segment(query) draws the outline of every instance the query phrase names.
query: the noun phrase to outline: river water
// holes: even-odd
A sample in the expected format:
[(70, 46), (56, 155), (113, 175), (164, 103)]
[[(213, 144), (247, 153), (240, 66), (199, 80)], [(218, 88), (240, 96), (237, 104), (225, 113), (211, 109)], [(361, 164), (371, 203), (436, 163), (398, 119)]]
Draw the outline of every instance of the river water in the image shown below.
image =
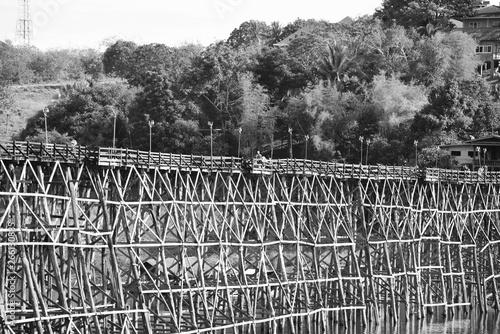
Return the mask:
[[(425, 319), (420, 319), (412, 318), (408, 321), (402, 320), (395, 326), (390, 322), (383, 322), (377, 326), (373, 324), (366, 327), (356, 324), (348, 328), (341, 325), (335, 325), (326, 332), (329, 334), (335, 334), (339, 333), (346, 334), (437, 334), (500, 334), (500, 313), (490, 310), (487, 314), (481, 314), (475, 311), (468, 316), (458, 316), (445, 318), (442, 316), (430, 316)], [(319, 333), (309, 333), (305, 332), (302, 334), (321, 334)]]

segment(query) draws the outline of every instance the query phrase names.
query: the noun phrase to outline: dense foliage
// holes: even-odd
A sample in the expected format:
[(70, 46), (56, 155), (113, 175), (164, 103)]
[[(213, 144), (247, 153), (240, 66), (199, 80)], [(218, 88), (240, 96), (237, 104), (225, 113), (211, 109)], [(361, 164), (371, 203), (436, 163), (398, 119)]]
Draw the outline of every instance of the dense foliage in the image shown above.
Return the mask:
[[(448, 17), (469, 12), (470, 1), (418, 1), (386, 0), (374, 17), (362, 17), (349, 24), (333, 24), (325, 21), (299, 20), (283, 27), (277, 21), (269, 25), (259, 21), (244, 22), (224, 40), (205, 47), (196, 44), (174, 47), (158, 44), (139, 45), (130, 41), (117, 41), (109, 45), (102, 55), (92, 50), (71, 51), (65, 50), (43, 52), (29, 48), (21, 48), (6, 44), (0, 47), (0, 76), (2, 82), (23, 83), (69, 79), (98, 78), (103, 75), (122, 79), (127, 83), (74, 85), (61, 92), (61, 97), (50, 105), (47, 120), (51, 140), (62, 142), (76, 139), (80, 144), (112, 146), (114, 137), (116, 146), (192, 154), (253, 155), (258, 150), (274, 157), (306, 157), (312, 159), (338, 159), (353, 162), (396, 164), (408, 162), (415, 158), (414, 142), (425, 159), (443, 160), (432, 149), (438, 145), (498, 131), (499, 123), (496, 106), (499, 95), (475, 72), (480, 63), (475, 54), (476, 42), (466, 33), (445, 29)], [(17, 138), (35, 140), (44, 134), (44, 113), (40, 111)], [(302, 28), (303, 32), (279, 47), (274, 45)], [(0, 89), (0, 99), (8, 100), (8, 90)], [(439, 28), (430, 32), (428, 24)]]

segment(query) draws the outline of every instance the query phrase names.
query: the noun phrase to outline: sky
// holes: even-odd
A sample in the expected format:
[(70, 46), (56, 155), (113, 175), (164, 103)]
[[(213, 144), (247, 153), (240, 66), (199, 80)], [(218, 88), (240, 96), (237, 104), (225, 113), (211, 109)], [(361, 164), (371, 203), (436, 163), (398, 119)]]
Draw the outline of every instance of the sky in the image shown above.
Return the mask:
[[(208, 45), (219, 40), (227, 39), (232, 31), (242, 23), (249, 20), (258, 20), (270, 23), (277, 20), (284, 26), (298, 18), (305, 19), (322, 19), (332, 22), (337, 22), (348, 16), (353, 18), (374, 13), (375, 9), (381, 6), (382, 0), (358, 0), (352, 1), (330, 0), (201, 0), (58, 0), (27, 0), (30, 4), (30, 12), (34, 34), (31, 44), (43, 50), (62, 48), (92, 48), (97, 49), (105, 47), (107, 43), (120, 39), (137, 42), (137, 44), (160, 43), (170, 46), (177, 46), (189, 43), (197, 43)], [(0, 0), (0, 41), (10, 40), (15, 41), (15, 33), (19, 16), (20, 0)]]

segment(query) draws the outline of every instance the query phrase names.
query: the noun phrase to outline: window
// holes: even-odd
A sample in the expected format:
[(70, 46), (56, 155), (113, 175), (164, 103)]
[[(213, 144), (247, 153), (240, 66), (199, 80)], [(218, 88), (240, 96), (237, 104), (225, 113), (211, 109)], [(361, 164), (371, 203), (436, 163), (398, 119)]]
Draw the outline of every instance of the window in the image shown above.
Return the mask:
[(468, 151), (468, 156), (472, 158), (474, 157), (474, 151)]
[(479, 28), (483, 25), (482, 24), (481, 22), (469, 22), (469, 28)]
[(461, 151), (451, 151), (451, 156), (461, 156)]
[(500, 26), (500, 21), (493, 21), (492, 23), (492, 27), (496, 27)]
[(476, 46), (476, 53), (491, 53), (492, 51), (492, 46), (490, 45), (478, 45), (480, 46)]

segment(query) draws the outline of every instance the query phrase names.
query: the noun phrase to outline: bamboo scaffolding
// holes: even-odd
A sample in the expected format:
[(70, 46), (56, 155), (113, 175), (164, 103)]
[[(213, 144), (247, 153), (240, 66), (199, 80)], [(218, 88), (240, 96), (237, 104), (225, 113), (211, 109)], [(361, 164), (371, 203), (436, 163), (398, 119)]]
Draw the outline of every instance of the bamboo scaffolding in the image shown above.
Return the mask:
[(330, 320), (350, 327), (355, 322), (379, 322), (384, 314), (391, 322), (441, 309), (453, 315), (456, 310), (478, 306), (484, 312), (499, 305), (500, 265), (498, 261), (499, 247), (500, 185), (449, 171), (432, 170), (422, 173), (409, 168), (338, 165), (309, 161), (273, 161), (268, 169), (242, 170), (234, 158), (213, 158), (208, 166), (200, 157), (152, 154), (144, 160), (141, 152), (80, 149), (74, 152), (62, 147), (35, 147), (17, 143), (10, 146), (0, 145), (0, 246), (3, 255), (12, 254), (13, 260), (0, 260), (0, 268), (6, 278), (1, 281), (1, 315), (8, 331), (17, 332), (24, 326), (40, 333), (68, 332), (75, 328), (101, 334), (171, 332), (186, 333), (223, 332), (231, 328), (234, 333), (280, 332), (286, 329), (296, 334), (304, 328), (312, 333), (331, 327)]

